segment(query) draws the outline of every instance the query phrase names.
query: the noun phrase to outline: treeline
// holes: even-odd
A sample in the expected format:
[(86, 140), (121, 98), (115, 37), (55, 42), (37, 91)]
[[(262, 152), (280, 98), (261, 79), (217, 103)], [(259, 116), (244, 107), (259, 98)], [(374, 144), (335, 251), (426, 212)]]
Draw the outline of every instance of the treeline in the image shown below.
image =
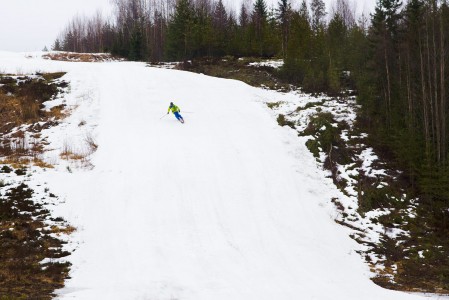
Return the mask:
[(433, 200), (444, 200), (447, 206), (449, 199), (448, 136), (448, 107), (447, 82), (449, 56), (448, 52), (449, 30), (449, 7), (445, 0), (410, 0), (404, 7), (399, 0), (380, 0), (372, 17), (372, 24), (369, 30), (368, 41), (365, 54), (361, 50), (358, 55), (366, 55), (361, 61), (360, 67), (365, 71), (357, 80), (357, 87), (360, 93), (359, 100), (364, 112), (363, 118), (374, 139), (391, 151), (407, 172), (411, 186), (415, 188), (421, 198)]
[[(115, 12), (113, 20), (106, 20), (99, 14), (90, 19), (79, 17), (73, 19), (55, 42), (53, 49), (80, 52), (111, 52), (133, 60), (159, 61), (166, 60), (183, 60), (206, 56), (212, 57), (225, 55), (270, 57), (276, 55), (286, 57), (289, 50), (293, 56), (294, 49), (288, 49), (289, 39), (299, 32), (303, 35), (317, 33), (325, 29), (325, 8), (323, 0), (311, 0), (309, 11), (307, 2), (303, 0), (300, 10), (292, 10), (290, 0), (281, 0), (276, 7), (268, 8), (264, 0), (257, 0), (252, 4), (247, 1), (242, 4), (238, 13), (226, 8), (221, 0), (115, 0), (114, 4)], [(347, 11), (334, 12), (354, 20), (346, 0), (338, 0), (336, 7)], [(309, 29), (308, 33), (304, 32), (304, 21)]]
[(243, 1), (238, 13), (226, 8), (221, 0), (114, 0), (115, 14), (113, 20), (106, 20), (98, 14), (90, 19), (77, 17), (69, 23), (67, 27), (55, 42), (53, 49), (80, 52), (109, 52), (132, 60), (147, 61), (176, 61), (187, 60), (199, 57), (245, 56), (268, 57), (278, 56), (285, 59), (286, 64), (281, 76), (295, 83), (303, 85), (307, 90), (335, 92), (340, 91), (340, 79), (342, 69), (348, 70), (349, 66), (344, 66), (352, 48), (345, 43), (351, 36), (353, 43), (358, 43), (357, 39), (364, 39), (366, 30), (364, 18), (357, 24), (349, 0), (336, 0), (332, 13), (331, 21), (326, 24), (326, 9), (323, 0), (301, 0), (297, 9), (293, 9), (290, 0), (282, 0), (274, 7), (268, 9), (265, 0), (257, 0), (253, 3)]
[(445, 0), (410, 0), (404, 5), (398, 0), (378, 0), (375, 11), (369, 20), (363, 16), (357, 19), (348, 0), (336, 0), (328, 17), (323, 0), (303, 0), (293, 6), (290, 0), (280, 0), (274, 8), (269, 9), (264, 0), (257, 0), (253, 3), (244, 2), (237, 13), (226, 8), (221, 0), (115, 0), (115, 20), (105, 20), (98, 15), (90, 19), (77, 18), (71, 22), (55, 43), (54, 49), (82, 52), (109, 52), (134, 60), (152, 61), (175, 60), (186, 60), (199, 57), (220, 57), (226, 55), (268, 57), (275, 56), (284, 58), (285, 63), (278, 75), (291, 82), (302, 86), (305, 90), (338, 93), (344, 88), (356, 89), (362, 110), (359, 124), (368, 132), (379, 149), (393, 157), (406, 172), (412, 190), (431, 199), (442, 199), (449, 204), (448, 131), (447, 79), (448, 75), (449, 7)]

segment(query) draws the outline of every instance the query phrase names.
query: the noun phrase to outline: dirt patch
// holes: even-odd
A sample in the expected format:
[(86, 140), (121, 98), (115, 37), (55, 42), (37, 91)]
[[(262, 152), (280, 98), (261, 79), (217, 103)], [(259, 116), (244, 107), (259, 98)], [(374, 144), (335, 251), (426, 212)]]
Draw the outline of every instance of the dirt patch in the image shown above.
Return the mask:
[[(52, 219), (49, 212), (42, 203), (37, 203), (34, 199), (34, 192), (26, 183), (14, 184), (4, 183), (2, 189), (4, 193), (0, 198), (0, 299), (51, 299), (55, 290), (63, 287), (64, 281), (68, 276), (70, 264), (60, 259), (71, 254), (63, 249), (64, 241), (57, 236), (70, 234), (74, 229), (66, 224), (61, 218)], [(25, 177), (27, 172), (23, 170), (19, 171), (4, 165), (1, 170), (8, 173), (24, 174), (19, 177)], [(47, 192), (42, 202), (49, 202), (51, 194)]]
[(226, 58), (208, 58), (196, 59), (187, 62), (179, 63), (176, 68), (182, 70), (198, 73), (202, 73), (206, 75), (222, 78), (233, 79), (242, 81), (252, 86), (284, 91), (289, 91), (291, 87), (289, 83), (280, 79), (276, 68), (262, 65), (254, 66), (249, 64), (261, 59), (247, 58), (225, 57)]

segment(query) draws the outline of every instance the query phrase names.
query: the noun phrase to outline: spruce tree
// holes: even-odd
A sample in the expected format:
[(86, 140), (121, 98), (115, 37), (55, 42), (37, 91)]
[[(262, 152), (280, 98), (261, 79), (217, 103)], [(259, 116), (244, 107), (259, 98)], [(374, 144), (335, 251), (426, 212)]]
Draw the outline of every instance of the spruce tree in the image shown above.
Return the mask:
[(214, 38), (215, 42), (214, 45), (215, 49), (215, 53), (219, 55), (223, 55), (226, 50), (226, 46), (229, 41), (227, 40), (228, 20), (228, 16), (225, 8), (222, 1), (223, 0), (219, 0), (217, 4), (213, 13), (213, 20), (212, 20), (214, 31)]
[(59, 39), (60, 38), (57, 38), (54, 43), (52, 47), (52, 50), (55, 51), (62, 51), (62, 48), (61, 43)]
[(265, 44), (267, 21), (267, 9), (266, 4), (264, 0), (256, 0), (253, 10), (252, 19), (252, 25), (254, 30), (255, 46), (256, 46), (255, 50), (258, 55), (263, 56), (265, 53)]
[(192, 52), (192, 42), (194, 18), (194, 12), (192, 4), (189, 0), (179, 0), (176, 5), (173, 18), (169, 24), (168, 29), (167, 44), (166, 55), (169, 60), (185, 60), (191, 58)]
[(195, 8), (194, 16), (192, 24), (193, 25), (192, 38), (192, 50), (194, 56), (209, 56), (214, 54), (215, 33), (213, 27), (212, 13), (209, 0), (198, 1)]
[(243, 55), (245, 56), (249, 55), (251, 46), (250, 20), (250, 16), (247, 8), (244, 3), (242, 3), (239, 16), (239, 23), (238, 38), (239, 40), (238, 45), (238, 49), (236, 53), (238, 55)]
[(305, 74), (309, 72), (311, 56), (311, 44), (312, 32), (308, 17), (297, 11), (292, 13), (290, 31), (290, 37), (287, 49), (287, 53), (284, 65), (282, 71), (283, 76), (289, 80), (297, 84), (303, 84)]
[(277, 14), (276, 16), (278, 20), (280, 26), (282, 38), (282, 55), (284, 59), (286, 56), (287, 47), (288, 43), (289, 35), (290, 20), (292, 11), (291, 6), (289, 0), (280, 0), (278, 3)]

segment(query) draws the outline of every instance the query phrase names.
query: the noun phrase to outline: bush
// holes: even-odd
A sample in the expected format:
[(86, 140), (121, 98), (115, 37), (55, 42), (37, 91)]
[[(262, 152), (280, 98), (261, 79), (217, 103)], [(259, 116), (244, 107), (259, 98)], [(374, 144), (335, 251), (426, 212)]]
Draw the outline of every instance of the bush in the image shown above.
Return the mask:
[(295, 123), (291, 121), (287, 120), (283, 114), (279, 114), (277, 121), (280, 126), (288, 126), (292, 128), (292, 129), (296, 129), (295, 127)]
[(359, 199), (359, 206), (358, 211), (361, 215), (369, 211), (387, 206), (392, 202), (389, 200), (388, 195), (392, 193), (389, 189), (385, 188), (378, 189), (378, 188), (374, 186), (366, 185), (363, 189), (363, 194), (360, 194)]
[(314, 157), (318, 158), (319, 156), (319, 143), (318, 141), (313, 139), (310, 139), (306, 142), (306, 146), (309, 150), (314, 156)]
[(14, 170), (8, 166), (4, 165), (6, 166), (4, 166), (0, 169), (0, 173), (10, 173)]
[(26, 168), (21, 168), (16, 170), (15, 169), (15, 173), (19, 176), (22, 176), (26, 175)]

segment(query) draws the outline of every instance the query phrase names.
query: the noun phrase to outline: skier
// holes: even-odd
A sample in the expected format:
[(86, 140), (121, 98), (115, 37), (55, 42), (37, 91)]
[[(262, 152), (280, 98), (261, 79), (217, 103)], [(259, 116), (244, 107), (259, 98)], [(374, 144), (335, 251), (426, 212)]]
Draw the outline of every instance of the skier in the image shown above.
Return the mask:
[(178, 120), (182, 123), (184, 123), (184, 119), (183, 118), (180, 114), (180, 110), (178, 106), (174, 105), (173, 102), (170, 102), (170, 106), (169, 106), (167, 114), (169, 114), (171, 109), (172, 112)]

